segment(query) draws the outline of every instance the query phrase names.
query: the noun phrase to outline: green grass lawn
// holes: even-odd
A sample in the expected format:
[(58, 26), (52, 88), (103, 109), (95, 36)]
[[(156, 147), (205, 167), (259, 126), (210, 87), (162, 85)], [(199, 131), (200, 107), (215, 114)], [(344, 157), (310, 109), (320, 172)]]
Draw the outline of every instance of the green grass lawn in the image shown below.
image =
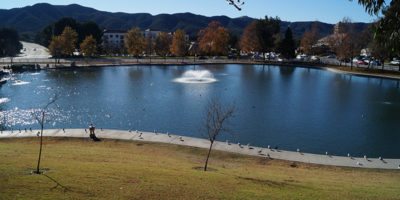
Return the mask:
[[(0, 199), (400, 199), (400, 171), (394, 170), (371, 170), (321, 166), (297, 163), (297, 167), (291, 167), (292, 162), (253, 157), (223, 152), (213, 151), (210, 160), (210, 167), (213, 171), (204, 172), (195, 168), (203, 166), (206, 150), (202, 149), (165, 144), (110, 140), (104, 140), (98, 143), (92, 142), (87, 139), (56, 138), (45, 138), (41, 168), (49, 170), (43, 175), (31, 175), (30, 171), (35, 169), (39, 147), (39, 138), (28, 138), (24, 139), (6, 139), (0, 140)], [(63, 186), (58, 186), (51, 178)]]

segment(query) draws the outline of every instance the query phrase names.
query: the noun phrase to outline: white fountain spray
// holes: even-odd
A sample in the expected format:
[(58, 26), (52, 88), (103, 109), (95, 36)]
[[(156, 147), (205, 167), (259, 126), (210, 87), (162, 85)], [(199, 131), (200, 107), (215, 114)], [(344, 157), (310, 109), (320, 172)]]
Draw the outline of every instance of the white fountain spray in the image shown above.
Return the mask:
[(210, 71), (206, 70), (190, 70), (183, 73), (182, 77), (174, 79), (173, 81), (175, 82), (184, 83), (212, 83), (217, 81), (217, 79), (215, 79), (213, 75)]

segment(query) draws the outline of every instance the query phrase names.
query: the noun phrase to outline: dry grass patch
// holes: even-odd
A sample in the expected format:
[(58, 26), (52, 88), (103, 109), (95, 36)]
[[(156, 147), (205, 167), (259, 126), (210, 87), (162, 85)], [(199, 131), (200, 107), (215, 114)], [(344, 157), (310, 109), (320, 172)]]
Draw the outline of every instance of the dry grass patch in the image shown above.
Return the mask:
[(296, 167), (290, 167), (294, 162), (289, 162), (241, 155), (225, 152), (213, 151), (208, 165), (216, 171), (203, 172), (194, 168), (202, 167), (207, 151), (203, 149), (164, 144), (113, 140), (106, 140), (96, 143), (87, 139), (57, 138), (44, 138), (42, 168), (48, 168), (47, 177), (42, 175), (29, 175), (29, 171), (35, 167), (39, 145), (37, 137), (25, 139), (8, 139), (0, 140), (0, 199), (398, 199), (400, 195), (400, 172), (393, 170), (368, 170), (348, 168), (330, 167), (300, 163), (296, 163)]

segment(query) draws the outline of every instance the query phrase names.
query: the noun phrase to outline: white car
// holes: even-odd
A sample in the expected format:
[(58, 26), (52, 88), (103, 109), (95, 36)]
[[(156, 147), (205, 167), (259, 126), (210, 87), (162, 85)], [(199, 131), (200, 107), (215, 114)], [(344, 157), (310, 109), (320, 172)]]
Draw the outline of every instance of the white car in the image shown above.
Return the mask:
[(313, 61), (319, 61), (320, 59), (320, 58), (316, 56), (312, 56), (311, 59)]
[(393, 65), (399, 65), (400, 64), (400, 60), (394, 60), (393, 62), (392, 60), (390, 64)]
[(299, 55), (295, 58), (302, 61), (307, 59), (308, 57), (308, 55), (306, 54), (301, 54), (303, 55)]

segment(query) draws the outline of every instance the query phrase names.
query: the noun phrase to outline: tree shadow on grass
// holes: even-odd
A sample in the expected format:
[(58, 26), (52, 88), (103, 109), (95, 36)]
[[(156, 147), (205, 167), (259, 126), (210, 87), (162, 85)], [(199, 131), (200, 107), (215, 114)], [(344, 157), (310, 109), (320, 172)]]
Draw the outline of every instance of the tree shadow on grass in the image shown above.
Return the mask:
[[(204, 171), (204, 165), (203, 167), (197, 166), (199, 167), (193, 167), (194, 170), (203, 171)], [(215, 171), (219, 171), (216, 169), (207, 167), (207, 171), (214, 172)]]
[(52, 190), (57, 189), (59, 187), (65, 192), (71, 191), (72, 190), (67, 187), (63, 185), (53, 178), (45, 174), (41, 174), (46, 177), (55, 183), (57, 184), (55, 186), (50, 189)]
[(264, 179), (260, 179), (256, 178), (248, 177), (237, 176), (236, 178), (238, 179), (252, 182), (256, 184), (264, 185), (269, 187), (282, 188), (288, 188), (307, 189), (311, 190), (314, 188), (306, 186), (298, 184), (300, 183), (299, 181), (290, 179), (282, 181), (276, 181)]

